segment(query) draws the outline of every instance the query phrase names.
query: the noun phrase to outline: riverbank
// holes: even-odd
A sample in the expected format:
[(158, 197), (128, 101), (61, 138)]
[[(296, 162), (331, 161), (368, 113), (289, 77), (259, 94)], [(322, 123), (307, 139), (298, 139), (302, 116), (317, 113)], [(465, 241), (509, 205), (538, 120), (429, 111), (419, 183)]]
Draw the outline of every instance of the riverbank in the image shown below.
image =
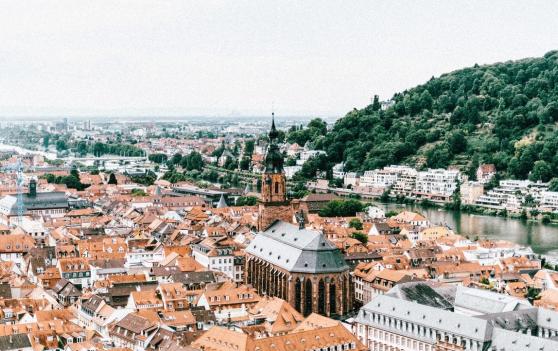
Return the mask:
[(13, 151), (19, 154), (31, 154), (40, 155), (48, 159), (52, 160), (57, 158), (56, 154), (51, 152), (47, 152), (36, 150), (26, 149), (19, 146), (10, 145), (6, 144), (0, 143), (0, 151)]
[(535, 253), (543, 255), (547, 257), (554, 262), (558, 262), (558, 226), (554, 225), (547, 225), (540, 222), (523, 220), (516, 218), (469, 213), (459, 211), (449, 210), (442, 207), (425, 207), (415, 203), (407, 204), (388, 202), (370, 202), (386, 211), (398, 211), (407, 210), (421, 213), (426, 217), (434, 224), (446, 225), (453, 229), (457, 234), (471, 238), (475, 238), (495, 240), (506, 240), (515, 243), (519, 245), (531, 247)]
[(498, 209), (475, 205), (470, 205), (447, 203), (440, 203), (425, 199), (418, 201), (414, 199), (406, 198), (402, 201), (398, 201), (391, 198), (381, 198), (379, 197), (374, 200), (377, 201), (404, 204), (418, 204), (423, 207), (442, 208), (446, 210), (460, 211), (465, 213), (499, 217), (519, 219), (521, 220), (539, 222), (543, 224), (558, 225), (558, 213), (542, 212), (532, 208), (524, 209), (520, 212), (511, 212), (504, 209)]

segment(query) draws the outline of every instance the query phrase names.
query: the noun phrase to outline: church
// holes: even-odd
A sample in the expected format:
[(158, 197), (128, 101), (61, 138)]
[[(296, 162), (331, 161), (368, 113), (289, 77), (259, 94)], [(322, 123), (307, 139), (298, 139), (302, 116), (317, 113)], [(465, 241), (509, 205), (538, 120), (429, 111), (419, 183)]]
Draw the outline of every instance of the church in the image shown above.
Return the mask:
[(273, 118), (269, 139), (269, 143), (265, 159), (265, 168), (262, 178), (262, 186), (258, 222), (259, 232), (246, 249), (245, 282), (253, 286), (260, 294), (282, 298), (287, 301), (298, 311), (306, 316), (312, 313), (317, 313), (327, 316), (341, 316), (353, 310), (353, 285), (349, 267), (346, 263), (342, 254), (337, 247), (327, 240), (321, 232), (304, 228), (303, 218), (299, 216), (299, 224), (293, 224), (294, 213), (292, 205), (287, 198), (286, 179), (283, 169), (283, 158), (277, 142), (278, 135)]

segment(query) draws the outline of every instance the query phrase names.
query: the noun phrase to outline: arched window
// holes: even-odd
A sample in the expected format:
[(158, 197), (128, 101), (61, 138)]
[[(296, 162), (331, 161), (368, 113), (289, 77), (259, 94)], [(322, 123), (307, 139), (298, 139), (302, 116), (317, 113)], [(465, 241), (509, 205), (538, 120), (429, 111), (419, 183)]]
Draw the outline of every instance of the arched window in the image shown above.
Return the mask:
[(318, 313), (322, 315), (326, 315), (326, 311), (325, 286), (323, 279), (322, 278), (319, 282), (318, 287)]
[(335, 314), (337, 313), (336, 302), (336, 289), (335, 284), (331, 283), (329, 287), (329, 296), (330, 312), (330, 316)]
[(295, 284), (295, 308), (297, 311), (302, 312), (301, 305), (301, 297), (302, 285), (301, 281), (297, 278)]
[(275, 182), (275, 192), (276, 194), (279, 193), (279, 182)]
[(309, 315), (313, 312), (313, 294), (312, 283), (310, 279), (306, 279), (305, 286), (305, 290), (304, 311), (304, 316), (308, 316)]

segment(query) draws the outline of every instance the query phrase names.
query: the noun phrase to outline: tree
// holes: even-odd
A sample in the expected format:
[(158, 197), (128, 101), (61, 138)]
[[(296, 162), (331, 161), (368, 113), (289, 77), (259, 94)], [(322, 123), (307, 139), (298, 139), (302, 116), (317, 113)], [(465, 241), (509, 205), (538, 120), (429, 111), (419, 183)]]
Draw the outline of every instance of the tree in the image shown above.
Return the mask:
[(59, 152), (67, 150), (67, 145), (65, 141), (61, 139), (59, 139), (56, 143), (56, 150)]
[(363, 203), (357, 200), (349, 199), (351, 200), (333, 200), (329, 202), (318, 212), (321, 217), (342, 217), (355, 216), (357, 212), (362, 212), (365, 207)]
[[(302, 128), (296, 126), (288, 130), (287, 140), (302, 145), (309, 141), (313, 147), (327, 152), (327, 168), (344, 161), (346, 171), (366, 171), (394, 163), (414, 164), (426, 158), (426, 167), (441, 168), (455, 165), (470, 173), (474, 170), (472, 159), (479, 163), (494, 163), (503, 177), (526, 179), (533, 170), (536, 161), (545, 161), (555, 175), (558, 171), (558, 138), (554, 124), (558, 119), (558, 91), (556, 87), (558, 67), (558, 52), (550, 52), (545, 57), (466, 68), (433, 78), (421, 85), (395, 94), (391, 100), (393, 104), (385, 109), (378, 108), (379, 98), (363, 109), (354, 109), (336, 121), (332, 128), (324, 135), (309, 126)], [(531, 178), (543, 173), (541, 179), (548, 178), (548, 167), (538, 166)], [(300, 180), (314, 177), (314, 169), (307, 167), (308, 172), (300, 173)]]
[(215, 182), (218, 180), (219, 174), (214, 170), (207, 170), (207, 169), (202, 172), (201, 177), (206, 180), (211, 182)]
[(157, 178), (156, 174), (152, 171), (148, 171), (142, 175), (132, 176), (131, 179), (134, 182), (142, 185), (147, 186), (153, 185), (155, 181)]
[(79, 191), (83, 190), (89, 186), (89, 184), (82, 184), (79, 178), (79, 174), (77, 170), (73, 169), (68, 176), (56, 176), (52, 174), (46, 174), (42, 177), (49, 183), (59, 184), (63, 184), (67, 186), (67, 188), (74, 189)]
[(432, 108), (433, 100), (433, 99), (429, 91), (427, 90), (425, 90), (421, 93), (420, 98), (420, 105), (423, 110), (428, 110)]
[(235, 205), (236, 206), (255, 206), (257, 203), (257, 198), (252, 196), (246, 196), (248, 197), (242, 196), (238, 198), (237, 199)]
[(558, 177), (555, 177), (551, 179), (549, 183), (549, 191), (553, 191), (554, 192), (558, 191)]
[(358, 230), (362, 230), (363, 228), (363, 224), (358, 218), (354, 218), (350, 220), (349, 225), (350, 228), (354, 228)]
[(108, 184), (114, 184), (114, 185), (118, 184), (117, 179), (114, 173), (110, 173), (109, 177)]
[(74, 177), (79, 180), (80, 179), (80, 175), (78, 170), (76, 169), (78, 168), (72, 168), (70, 172), (70, 176)]
[(88, 148), (88, 146), (86, 142), (84, 141), (80, 141), (77, 145), (76, 152), (81, 155), (83, 155), (87, 154)]
[(368, 236), (361, 232), (357, 231), (352, 233), (351, 237), (360, 241), (361, 243), (366, 244), (368, 240)]
[(552, 178), (553, 174), (551, 166), (545, 161), (541, 160), (535, 162), (532, 170), (530, 174), (529, 175), (529, 179), (533, 181), (538, 181), (547, 182)]
[(466, 150), (467, 146), (467, 141), (465, 137), (465, 136), (461, 130), (457, 130), (457, 131), (452, 132), (448, 138), (447, 143), (448, 143), (449, 151), (454, 154), (458, 154), (463, 152)]
[(534, 207), (535, 205), (535, 201), (534, 197), (530, 194), (526, 195), (523, 202), (523, 206), (530, 207)]
[(189, 170), (196, 170), (201, 171), (204, 165), (204, 163), (201, 154), (195, 151), (194, 151), (189, 154), (181, 158), (181, 165), (184, 169)]
[(395, 210), (391, 210), (387, 211), (385, 215), (387, 219), (388, 218), (393, 217), (397, 215), (398, 215), (399, 212)]
[(244, 153), (247, 157), (251, 157), (253, 153), (255, 144), (255, 141), (252, 139), (250, 139), (246, 141), (244, 147)]
[(106, 145), (100, 142), (96, 142), (93, 146), (92, 151), (93, 155), (97, 157), (99, 157), (106, 153)]
[(452, 201), (450, 205), (449, 203), (449, 206), (452, 210), (459, 211), (461, 207), (461, 196), (460, 189), (461, 185), (459, 180), (457, 178), (456, 180), (457, 185), (451, 198)]
[(374, 95), (372, 106), (372, 110), (375, 111), (379, 111), (381, 109), (381, 105), (379, 101), (379, 97), (378, 95)]
[(182, 158), (182, 154), (180, 153), (175, 153), (171, 158), (170, 160), (169, 160), (172, 165), (179, 165), (181, 162)]
[(528, 291), (527, 292), (526, 297), (531, 303), (535, 300), (541, 299), (540, 298), (540, 289), (539, 289), (535, 287), (528, 287)]
[(50, 142), (50, 136), (51, 135), (47, 134), (45, 136), (44, 134), (43, 141), (43, 147), (46, 149), (48, 149)]
[(427, 152), (427, 163), (428, 167), (433, 168), (445, 168), (448, 166), (450, 158), (450, 153), (447, 148), (443, 147), (436, 147)]
[(162, 153), (153, 153), (155, 154), (150, 154), (148, 157), (149, 161), (159, 164), (161, 164), (167, 161), (167, 155)]
[(131, 190), (131, 195), (134, 197), (140, 197), (147, 196), (147, 194), (143, 189), (137, 188), (135, 188)]
[(243, 170), (249, 170), (250, 168), (251, 163), (251, 159), (248, 157), (243, 157), (240, 162), (239, 165), (240, 169)]

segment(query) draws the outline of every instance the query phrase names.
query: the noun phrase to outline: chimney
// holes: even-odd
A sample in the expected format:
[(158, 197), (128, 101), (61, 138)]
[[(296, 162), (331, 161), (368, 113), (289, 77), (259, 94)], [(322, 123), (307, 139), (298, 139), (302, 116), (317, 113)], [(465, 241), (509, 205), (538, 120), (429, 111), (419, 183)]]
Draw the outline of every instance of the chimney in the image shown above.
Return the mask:
[(37, 192), (37, 184), (35, 179), (31, 179), (29, 182), (29, 196), (31, 197), (35, 197)]

